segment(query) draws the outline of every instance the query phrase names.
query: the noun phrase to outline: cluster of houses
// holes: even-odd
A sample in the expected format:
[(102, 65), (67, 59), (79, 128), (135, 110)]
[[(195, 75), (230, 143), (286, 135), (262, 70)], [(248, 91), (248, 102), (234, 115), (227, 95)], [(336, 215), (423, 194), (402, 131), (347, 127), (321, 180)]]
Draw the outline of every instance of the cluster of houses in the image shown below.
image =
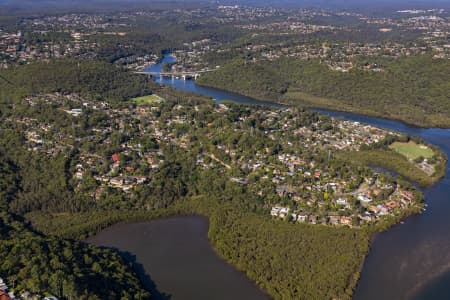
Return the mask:
[[(211, 52), (219, 50), (221, 43), (210, 39), (202, 39), (183, 44), (186, 49), (174, 51), (173, 55), (176, 59), (176, 63), (172, 66), (172, 70), (178, 72), (195, 72), (209, 70), (210, 68), (208, 64), (204, 59), (204, 55)], [(215, 68), (219, 68), (219, 66), (214, 66)]]
[[(411, 44), (388, 40), (378, 43), (325, 43), (321, 45), (304, 44), (281, 47), (271, 47), (267, 45), (256, 44), (248, 46), (247, 50), (258, 53), (265, 59), (274, 60), (284, 56), (306, 59), (318, 58), (332, 70), (346, 72), (356, 67), (351, 61), (356, 57), (397, 57), (414, 55), (431, 54), (437, 59), (450, 59), (450, 45), (447, 38), (450, 24), (447, 17), (441, 15), (446, 11), (440, 10), (422, 13), (418, 16), (396, 18), (372, 17), (354, 13), (350, 15), (359, 19), (383, 33), (388, 33), (394, 30), (421, 32), (420, 43)], [(286, 32), (298, 28), (296, 17), (292, 17), (283, 27), (275, 23), (276, 27), (269, 24), (250, 24), (244, 25), (250, 30), (260, 30)], [(353, 30), (346, 27), (330, 27), (323, 29), (337, 33)], [(382, 67), (372, 64), (359, 69), (377, 72), (383, 71)]]
[[(8, 57), (12, 59), (16, 58), (21, 42), (23, 38), (22, 32), (20, 31), (16, 33), (10, 33), (2, 32), (0, 29), (0, 56), (4, 57)], [(7, 68), (8, 66), (8, 61), (5, 59), (2, 60), (4, 61), (0, 61), (0, 69), (3, 68)]]
[[(250, 51), (255, 53), (254, 61), (263, 60), (268, 60), (272, 61), (284, 57), (290, 57), (302, 60), (318, 59), (322, 63), (327, 65), (330, 70), (344, 73), (356, 68), (363, 71), (380, 72), (384, 71), (384, 67), (373, 62), (361, 66), (354, 63), (355, 58), (362, 57), (374, 59), (378, 57), (388, 56), (394, 58), (409, 56), (432, 54), (435, 59), (450, 59), (450, 44), (445, 42), (446, 35), (448, 35), (448, 30), (442, 25), (442, 29), (423, 32), (420, 42), (426, 44), (421, 46), (413, 46), (398, 42), (388, 41), (376, 44), (372, 43), (325, 43), (319, 46), (315, 44), (305, 44), (288, 46), (280, 48), (276, 47), (271, 47), (265, 44), (255, 44), (247, 46), (242, 50)], [(231, 51), (225, 48), (222, 52)]]
[(20, 291), (20, 294), (15, 291), (7, 286), (5, 281), (0, 276), (0, 300), (36, 300), (40, 299), (47, 300), (58, 300), (58, 298), (54, 296), (50, 295), (44, 296), (36, 294), (33, 294), (27, 291)]
[[(373, 63), (362, 66), (354, 65), (354, 59), (358, 57), (390, 57), (394, 58), (417, 55), (432, 54), (434, 59), (450, 59), (450, 45), (447, 38), (450, 25), (449, 19), (439, 15), (443, 11), (434, 11), (420, 16), (396, 18), (370, 17), (359, 14), (350, 14), (351, 16), (359, 19), (383, 33), (388, 33), (394, 30), (417, 32), (421, 33), (417, 43), (406, 43), (388, 40), (377, 43), (370, 42), (362, 43), (324, 43), (320, 45), (304, 43), (300, 44), (280, 47), (273, 47), (269, 45), (256, 43), (244, 46), (246, 51), (253, 52), (256, 56), (255, 60), (261, 59), (274, 60), (284, 57), (291, 57), (305, 60), (318, 59), (332, 70), (342, 72), (348, 72), (352, 69), (356, 68), (367, 71), (382, 72), (384, 68)], [(305, 12), (300, 12), (291, 17), (289, 21), (270, 23), (258, 22), (237, 26), (254, 31), (264, 31), (286, 33), (293, 31), (299, 31), (305, 34), (313, 33), (319, 31), (328, 31), (336, 33), (347, 32), (354, 30), (345, 26), (338, 27), (328, 26), (319, 26), (297, 21), (303, 17)]]
[(427, 158), (426, 158), (421, 162), (416, 165), (427, 174), (430, 175), (430, 176), (434, 174), (435, 170), (434, 166), (431, 164), (429, 162)]
[[(298, 125), (302, 123), (303, 112), (291, 108), (279, 110), (254, 108), (250, 111), (237, 116), (237, 120), (228, 131), (246, 136), (254, 134), (255, 129), (248, 127), (249, 120), (257, 116), (262, 122), (258, 130), (262, 131), (266, 144), (276, 143), (281, 150), (275, 152), (270, 147), (252, 148), (248, 145), (212, 143), (225, 133), (205, 120), (197, 118), (197, 112), (202, 110), (214, 115), (214, 120), (225, 118), (232, 108), (224, 104), (216, 105), (209, 103), (193, 105), (177, 104), (171, 108), (170, 114), (159, 114), (165, 105), (164, 101), (145, 106), (118, 108), (110, 108), (107, 104), (92, 102), (73, 95), (50, 94), (27, 98), (28, 106), (58, 104), (57, 111), (64, 115), (73, 112), (94, 110), (105, 115), (104, 120), (88, 131), (88, 135), (79, 140), (106, 147), (110, 144), (113, 133), (127, 134), (128, 138), (106, 156), (82, 147), (71, 170), (75, 189), (82, 190), (89, 183), (89, 194), (96, 200), (102, 199), (102, 195), (110, 188), (132, 195), (136, 187), (151, 183), (153, 172), (157, 172), (165, 157), (161, 146), (170, 144), (187, 150), (202, 149), (195, 156), (197, 165), (203, 169), (216, 168), (234, 173), (245, 172), (246, 176), (227, 176), (231, 182), (247, 186), (259, 195), (266, 195), (268, 186), (273, 186), (271, 193), (281, 199), (291, 199), (296, 202), (306, 211), (312, 211), (316, 208), (323, 210), (329, 207), (324, 196), (352, 216), (357, 216), (354, 199), (364, 207), (370, 206), (380, 183), (369, 177), (361, 178), (374, 187), (359, 188), (361, 179), (348, 166), (338, 171), (331, 170), (326, 162), (319, 163), (312, 158), (312, 154), (328, 153), (328, 159), (336, 150), (357, 150), (363, 145), (370, 145), (383, 140), (391, 132), (356, 122), (320, 117), (308, 126)], [(7, 119), (26, 133), (25, 136), (30, 150), (45, 152), (50, 155), (73, 148), (70, 130), (62, 131), (35, 119)], [(376, 202), (384, 207), (370, 210), (376, 217), (398, 207), (393, 204), (387, 205)], [(348, 220), (334, 215), (331, 209), (326, 221), (330, 223), (347, 224)], [(69, 114), (75, 124), (79, 117), (75, 114)], [(343, 172), (349, 174), (345, 179), (337, 175)], [(253, 173), (258, 174), (256, 182), (250, 178)], [(190, 131), (180, 132), (182, 127), (188, 127)], [(324, 130), (323, 122), (328, 124)], [(203, 124), (197, 128), (194, 124)]]
[(375, 223), (386, 216), (393, 216), (401, 210), (414, 205), (415, 201), (414, 194), (410, 191), (397, 187), (395, 191), (390, 194), (388, 198), (376, 201), (372, 197), (374, 190), (367, 189), (366, 191), (358, 194), (356, 199), (360, 202), (354, 207), (351, 206), (345, 197), (340, 197), (333, 201), (338, 210), (333, 210), (317, 212), (308, 212), (303, 209), (299, 209), (292, 211), (289, 207), (277, 205), (272, 207), (270, 212), (271, 216), (283, 219), (287, 219), (293, 222), (315, 224), (344, 225), (352, 227)]
[[(377, 43), (326, 43), (319, 45), (315, 43), (304, 43), (281, 47), (255, 43), (243, 45), (241, 51), (254, 52), (256, 61), (260, 58), (272, 60), (287, 56), (302, 59), (319, 59), (334, 71), (347, 72), (355, 67), (352, 61), (357, 57), (375, 57), (384, 56), (397, 57), (432, 53), (435, 59), (450, 59), (450, 45), (447, 41), (449, 23), (448, 18), (441, 16), (444, 12), (439, 11), (425, 12), (417, 15), (398, 18), (370, 17), (355, 13), (335, 13), (316, 10), (288, 10), (269, 8), (239, 6), (235, 8), (219, 8), (203, 12), (204, 23), (231, 24), (242, 30), (257, 32), (317, 34), (317, 32), (348, 33), (355, 29), (345, 26), (335, 26), (328, 24), (314, 24), (309, 22), (313, 17), (326, 18), (334, 14), (338, 16), (344, 14), (357, 18), (383, 33), (388, 33), (394, 30), (421, 32), (420, 42), (425, 45), (388, 41)], [(198, 18), (198, 11), (185, 9), (174, 11), (167, 10), (145, 12), (139, 11), (108, 14), (79, 14), (51, 15), (27, 18), (23, 19), (21, 26), (34, 34), (43, 36), (53, 32), (59, 32), (69, 36), (60, 40), (49, 39), (31, 43), (25, 39), (23, 32), (5, 32), (0, 30), (0, 68), (7, 68), (13, 64), (62, 57), (96, 57), (100, 46), (93, 37), (100, 35), (108, 35), (125, 36), (137, 17), (155, 18), (176, 17), (187, 21), (193, 18)], [(202, 39), (184, 43), (184, 50), (177, 51), (176, 55), (179, 60), (175, 68), (186, 71), (215, 68), (205, 60), (204, 55), (214, 51), (223, 52), (232, 51), (232, 49), (222, 47), (221, 41), (210, 39)], [(154, 54), (136, 54), (118, 59), (117, 63), (134, 70), (140, 70), (157, 62), (159, 58)], [(370, 65), (359, 69), (378, 72), (384, 70), (379, 66)], [(273, 21), (273, 16), (283, 17), (288, 21)], [(126, 48), (132, 47), (124, 43), (116, 46)], [(205, 16), (211, 14), (210, 19)]]
[[(150, 176), (139, 172), (134, 165), (147, 165), (151, 171), (156, 171), (163, 160), (163, 154), (161, 150), (145, 151), (139, 143), (129, 142), (121, 143), (121, 150), (107, 157), (94, 152), (84, 151), (80, 152), (78, 161), (75, 165), (73, 171), (73, 177), (76, 181), (75, 186), (80, 186), (89, 174), (98, 184), (98, 189), (91, 194), (95, 199), (99, 199), (106, 187), (118, 189), (128, 193), (133, 191), (135, 186), (147, 184), (150, 180)], [(58, 105), (59, 107), (57, 111), (74, 118), (74, 125), (82, 113), (87, 109), (105, 113), (109, 120), (107, 126), (100, 126), (92, 129), (92, 134), (86, 139), (107, 145), (110, 143), (110, 135), (118, 129), (124, 133), (126, 123), (121, 117), (126, 116), (133, 118), (149, 117), (149, 111), (142, 108), (136, 108), (136, 115), (129, 109), (111, 109), (106, 102), (92, 102), (73, 94), (66, 95), (55, 93), (53, 94), (39, 95), (32, 97), (27, 97), (26, 101), (31, 108), (40, 105)], [(30, 151), (43, 152), (50, 156), (54, 156), (60, 153), (65, 153), (73, 147), (71, 143), (73, 139), (71, 135), (72, 130), (68, 131), (43, 122), (36, 118), (22, 118), (8, 119), (13, 125), (24, 132), (26, 142)], [(157, 141), (169, 141), (164, 132), (159, 130), (156, 126), (141, 126), (141, 135), (146, 135), (150, 138), (154, 136)], [(128, 162), (129, 157), (139, 157), (139, 162), (134, 161)], [(124, 157), (124, 162), (118, 157)], [(154, 119), (148, 121), (153, 124)]]
[[(137, 175), (133, 166), (125, 164), (122, 164), (118, 153), (112, 154), (109, 159), (105, 159), (97, 155), (89, 153), (84, 153), (80, 155), (80, 161), (75, 168), (74, 178), (77, 179), (80, 184), (82, 184), (84, 177), (84, 175), (88, 170), (94, 174), (93, 178), (95, 179), (99, 186), (92, 195), (94, 199), (98, 200), (101, 196), (107, 187), (118, 189), (128, 193), (132, 192), (136, 186), (148, 184), (151, 179), (150, 174), (144, 175)], [(143, 160), (139, 163), (146, 164), (153, 171), (157, 171), (160, 163), (162, 162), (163, 153), (159, 150), (153, 152), (143, 153)], [(97, 166), (105, 164), (105, 160), (108, 165), (107, 172), (99, 172)], [(125, 149), (120, 153), (124, 155), (130, 154), (130, 148), (123, 147)]]
[[(45, 135), (51, 131), (53, 127), (51, 124), (45, 124), (34, 118), (22, 117), (24, 118), (8, 118), (4, 121), (8, 122), (13, 123), (15, 127), (23, 131), (24, 135), (29, 151), (39, 151), (44, 152), (50, 156), (67, 150), (65, 145), (57, 139), (50, 140), (45, 138)], [(58, 135), (60, 139), (63, 135)]]
[[(51, 58), (72, 57), (96, 57), (100, 45), (90, 36), (101, 35), (115, 35), (122, 36), (127, 34), (123, 31), (130, 26), (123, 22), (132, 16), (126, 16), (119, 14), (113, 14), (108, 16), (101, 14), (65, 14), (67, 15), (54, 16), (50, 15), (21, 19), (21, 28), (37, 36), (41, 35), (44, 38), (34, 40), (24, 39), (24, 33), (21, 31), (17, 32), (5, 32), (0, 29), (0, 56), (2, 59), (0, 62), (0, 68), (8, 68), (13, 65), (19, 63), (23, 64), (38, 60), (47, 60)], [(127, 67), (134, 69), (157, 62), (158, 57), (156, 55), (148, 54), (144, 55), (137, 55), (121, 59), (118, 63), (126, 64)], [(67, 36), (59, 40), (53, 38), (49, 39), (45, 39), (46, 35), (51, 34), (57, 32)], [(118, 45), (122, 47), (129, 47), (129, 45)], [(114, 27), (114, 31), (107, 31)]]
[(308, 213), (299, 211), (288, 213), (292, 210), (290, 208), (281, 206), (273, 206), (270, 212), (271, 216), (278, 218), (286, 219), (287, 218), (293, 222), (313, 224), (318, 224), (341, 225), (352, 226), (353, 222), (353, 218), (350, 216), (341, 216), (330, 212), (327, 216), (321, 216), (315, 213)]
[(326, 25), (307, 24), (307, 23), (295, 21), (286, 21), (282, 22), (275, 22), (259, 24), (253, 24), (237, 25), (235, 26), (242, 29), (251, 30), (257, 30), (272, 31), (270, 32), (277, 31), (282, 31), (299, 33), (304, 34), (308, 34), (315, 33), (321, 31), (330, 31), (338, 30), (338, 28), (334, 26)]
[[(302, 157), (300, 149), (307, 149), (312, 152), (316, 151), (359, 150), (362, 145), (370, 145), (382, 141), (388, 134), (395, 135), (396, 133), (351, 121), (332, 120), (333, 130), (313, 130), (309, 127), (293, 127), (297, 118), (292, 110), (288, 109), (282, 111), (260, 110), (257, 115), (265, 120), (263, 124), (267, 129), (261, 128), (269, 139), (274, 139), (274, 135), (278, 134), (276, 141), (283, 146), (283, 151), (273, 155), (270, 149), (257, 149), (256, 153), (248, 157), (242, 157), (242, 149), (236, 146), (214, 144), (216, 156), (225, 158), (226, 163), (218, 159), (208, 159), (212, 156), (206, 153), (198, 154), (196, 161), (203, 169), (221, 165), (226, 169), (239, 169), (250, 173), (258, 173), (259, 179), (256, 183), (248, 177), (229, 176), (230, 181), (253, 188), (259, 196), (267, 196), (267, 187), (272, 186), (275, 195), (282, 199), (289, 199), (296, 202), (301, 211), (289, 213), (288, 208), (279, 206), (272, 209), (272, 214), (300, 222), (353, 226), (366, 223), (376, 222), (386, 215), (392, 215), (415, 204), (413, 195), (402, 187), (386, 182), (384, 177), (366, 175), (361, 180), (349, 169), (339, 171), (351, 174), (345, 179), (340, 177), (332, 170), (328, 170), (327, 165), (320, 164), (313, 160)], [(245, 131), (249, 129), (242, 126), (252, 115), (239, 117), (234, 131)], [(214, 109), (216, 113), (225, 113), (229, 108)], [(321, 119), (310, 125), (320, 129)], [(172, 143), (179, 144), (182, 139), (173, 138)], [(213, 139), (214, 133), (207, 133), (208, 138)], [(322, 198), (325, 193), (328, 201)]]
[(294, 132), (308, 139), (312, 139), (313, 136), (315, 141), (308, 142), (311, 147), (319, 147), (325, 144), (331, 145), (338, 150), (359, 150), (362, 145), (370, 146), (383, 140), (388, 135), (395, 135), (396, 133), (378, 128), (370, 125), (362, 124), (356, 121), (340, 120), (333, 120), (333, 125), (338, 131), (332, 131), (328, 130), (324, 131), (313, 131), (307, 127), (301, 127)]
[[(82, 55), (86, 55), (86, 51), (92, 51), (91, 56), (95, 55), (93, 51), (96, 47), (96, 43), (90, 43), (86, 40), (78, 40), (73, 38), (69, 41), (64, 40), (58, 41), (39, 41), (39, 43), (31, 44), (24, 40), (22, 32), (16, 33), (6, 33), (2, 34), (0, 30), (0, 55), (3, 59), (0, 63), (0, 69), (2, 68), (6, 69), (15, 64), (20, 63), (27, 63), (38, 60), (47, 60), (51, 58), (74, 57)], [(44, 30), (37, 30), (32, 33), (45, 35), (49, 32)]]

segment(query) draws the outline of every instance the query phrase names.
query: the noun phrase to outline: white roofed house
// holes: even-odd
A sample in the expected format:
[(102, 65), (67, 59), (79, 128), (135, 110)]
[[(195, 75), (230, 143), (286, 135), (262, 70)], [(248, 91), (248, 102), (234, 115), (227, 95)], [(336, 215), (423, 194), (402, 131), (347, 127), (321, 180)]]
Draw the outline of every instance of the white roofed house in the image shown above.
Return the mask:
[(8, 287), (5, 282), (4, 282), (2, 278), (0, 278), (0, 290), (5, 291), (9, 288)]
[(308, 222), (311, 224), (316, 224), (318, 220), (318, 216), (316, 215), (310, 215), (308, 218)]
[(292, 213), (291, 216), (293, 221), (296, 221), (298, 216), (296, 213)]
[(297, 217), (297, 222), (306, 222), (308, 219), (308, 215), (303, 213), (299, 213)]
[(279, 213), (281, 208), (276, 206), (274, 207), (272, 207), (271, 211), (271, 215), (274, 216), (278, 216)]
[(110, 179), (110, 185), (114, 187), (122, 187), (124, 183), (124, 181), (122, 177), (115, 177)]
[(289, 212), (289, 208), (283, 207), (282, 207), (279, 214), (279, 217), (284, 218), (288, 215)]
[(81, 111), (83, 110), (79, 108), (75, 108), (70, 110), (65, 110), (65, 112), (75, 117), (77, 117), (81, 115), (83, 111)]
[(365, 194), (362, 193), (358, 195), (358, 201), (359, 199), (362, 204), (367, 204), (371, 202), (372, 200), (373, 199)]
[(344, 205), (345, 207), (348, 203), (347, 200), (343, 198), (339, 198), (336, 200), (336, 204), (340, 205)]
[(273, 216), (277, 216), (281, 218), (285, 218), (288, 214), (290, 209), (285, 207), (277, 206), (273, 206), (271, 210), (271, 215)]

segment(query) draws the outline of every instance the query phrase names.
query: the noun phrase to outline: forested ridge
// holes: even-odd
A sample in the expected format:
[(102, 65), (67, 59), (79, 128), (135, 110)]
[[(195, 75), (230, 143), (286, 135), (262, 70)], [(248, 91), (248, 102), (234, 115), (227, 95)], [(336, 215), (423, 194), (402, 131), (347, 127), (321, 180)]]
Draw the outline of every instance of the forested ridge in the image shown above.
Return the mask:
[(42, 236), (27, 229), (24, 224), (11, 215), (4, 212), (0, 213), (0, 233), (2, 238), (0, 242), (0, 274), (8, 281), (9, 285), (18, 290), (23, 289), (33, 293), (50, 293), (62, 299), (147, 299), (151, 296), (142, 287), (134, 272), (117, 253), (111, 250), (103, 249), (75, 241)]
[(92, 99), (115, 101), (122, 101), (130, 98), (150, 94), (154, 83), (144, 76), (135, 76), (129, 71), (125, 71), (109, 63), (90, 60), (59, 59), (48, 62), (37, 62), (27, 65), (0, 71), (0, 99), (3, 101), (19, 100), (26, 96), (38, 93), (58, 92), (77, 93), (87, 98)]
[[(375, 62), (385, 69), (381, 73), (354, 68), (347, 73), (332, 71), (325, 65), (315, 60), (307, 61), (297, 60), (293, 58), (283, 58), (273, 61), (261, 61), (253, 62), (242, 59), (231, 60), (216, 72), (208, 73), (199, 80), (200, 84), (232, 91), (262, 99), (323, 108), (351, 111), (396, 119), (409, 123), (421, 126), (427, 126), (450, 127), (450, 86), (448, 80), (450, 64), (447, 60), (435, 60), (428, 56), (424, 55), (394, 59), (375, 58)], [(355, 64), (363, 67), (365, 59), (359, 59)]]

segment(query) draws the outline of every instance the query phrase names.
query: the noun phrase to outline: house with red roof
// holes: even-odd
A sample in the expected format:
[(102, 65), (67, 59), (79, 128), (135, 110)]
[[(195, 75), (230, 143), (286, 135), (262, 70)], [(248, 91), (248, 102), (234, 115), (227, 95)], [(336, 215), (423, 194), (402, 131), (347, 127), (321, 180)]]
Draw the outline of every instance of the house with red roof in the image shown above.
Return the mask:
[(1, 290), (0, 291), (0, 300), (11, 300), (11, 299), (7, 293), (5, 291)]
[(115, 163), (119, 162), (119, 157), (118, 153), (114, 153), (112, 156), (112, 159), (114, 162)]

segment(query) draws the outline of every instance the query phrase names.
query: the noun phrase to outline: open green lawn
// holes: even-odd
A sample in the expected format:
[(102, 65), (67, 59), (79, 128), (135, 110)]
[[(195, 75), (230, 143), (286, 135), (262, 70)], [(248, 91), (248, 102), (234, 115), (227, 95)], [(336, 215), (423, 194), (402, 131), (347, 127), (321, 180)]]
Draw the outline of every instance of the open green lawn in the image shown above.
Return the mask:
[(153, 95), (150, 95), (134, 98), (130, 100), (134, 101), (139, 106), (150, 104), (155, 104), (160, 103), (165, 100), (159, 96), (155, 94), (151, 94)]
[(409, 159), (413, 159), (413, 160), (421, 156), (425, 158), (430, 158), (434, 156), (434, 154), (433, 150), (426, 146), (418, 144), (412, 141), (407, 142), (409, 143), (399, 142), (395, 142), (389, 146), (392, 149), (403, 155)]

